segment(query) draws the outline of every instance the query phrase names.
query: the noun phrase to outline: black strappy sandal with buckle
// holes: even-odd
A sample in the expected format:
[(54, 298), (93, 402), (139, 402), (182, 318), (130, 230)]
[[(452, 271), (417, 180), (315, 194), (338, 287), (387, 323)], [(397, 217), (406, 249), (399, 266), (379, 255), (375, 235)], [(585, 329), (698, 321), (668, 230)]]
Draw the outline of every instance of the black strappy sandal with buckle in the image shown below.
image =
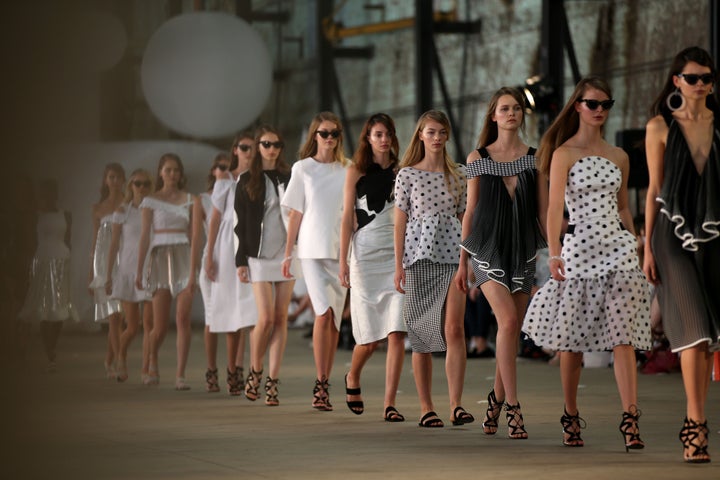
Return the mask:
[(279, 379), (273, 379), (268, 376), (264, 385), (265, 393), (265, 405), (270, 406), (279, 406), (278, 393), (278, 389)]
[(524, 421), (519, 402), (515, 405), (505, 404), (506, 416), (508, 424), (508, 437), (512, 439), (528, 439), (528, 434), (524, 425)]
[(584, 442), (580, 435), (582, 429), (586, 428), (587, 425), (584, 419), (579, 416), (579, 412), (574, 415), (570, 415), (565, 409), (564, 414), (560, 419), (563, 430), (563, 434), (568, 436), (563, 438), (563, 445), (570, 447), (584, 447)]
[(501, 414), (504, 401), (498, 401), (495, 394), (494, 389), (488, 394), (487, 401), (488, 399), (488, 405), (485, 417), (482, 423), (483, 431), (486, 435), (496, 435), (498, 428), (498, 421)]
[(622, 419), (619, 429), (620, 432), (623, 436), (626, 452), (632, 449), (642, 449), (645, 447), (644, 443), (640, 437), (639, 431), (638, 420), (641, 415), (641, 411), (634, 405), (630, 405), (629, 412), (623, 412)]
[(256, 401), (259, 396), (258, 390), (260, 385), (262, 374), (262, 369), (258, 372), (254, 371), (252, 365), (246, 381), (244, 392), (247, 399), (251, 401)]
[(682, 443), (685, 450), (694, 449), (689, 455), (683, 454), (684, 461), (688, 463), (708, 463), (711, 461), (708, 453), (708, 439), (709, 431), (707, 425), (707, 421), (700, 423), (686, 417), (682, 428), (679, 434), (679, 438)]

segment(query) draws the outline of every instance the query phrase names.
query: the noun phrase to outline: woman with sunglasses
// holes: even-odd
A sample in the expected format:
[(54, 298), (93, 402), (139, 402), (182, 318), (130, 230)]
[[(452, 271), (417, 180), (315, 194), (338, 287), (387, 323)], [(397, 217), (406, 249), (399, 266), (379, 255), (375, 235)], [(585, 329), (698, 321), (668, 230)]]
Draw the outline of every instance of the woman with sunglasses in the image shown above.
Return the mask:
[(109, 264), (114, 270), (118, 265), (117, 255), (109, 259), (109, 252), (112, 235), (113, 214), (123, 202), (123, 190), (125, 182), (125, 172), (122, 166), (116, 163), (111, 163), (106, 166), (103, 173), (100, 200), (97, 204), (93, 205), (92, 212), (93, 240), (90, 259), (89, 290), (94, 299), (94, 321), (108, 324), (108, 336), (107, 351), (104, 365), (107, 378), (113, 380), (117, 379), (116, 362), (118, 361), (119, 345), (122, 327), (122, 313), (120, 301), (111, 298), (106, 289), (107, 278), (113, 273), (107, 271)]
[[(108, 257), (107, 274), (105, 285), (106, 292), (111, 298), (120, 301), (125, 318), (126, 327), (120, 336), (119, 343), (117, 380), (122, 383), (128, 379), (127, 362), (127, 353), (130, 343), (136, 335), (139, 327), (141, 305), (142, 305), (143, 337), (143, 349), (141, 377), (144, 380), (148, 374), (149, 364), (149, 336), (153, 323), (151, 298), (147, 290), (135, 289), (135, 275), (138, 262), (138, 248), (142, 225), (140, 206), (141, 202), (152, 190), (151, 174), (144, 169), (137, 169), (132, 173), (125, 189), (124, 203), (113, 214), (112, 235)], [(117, 258), (117, 268), (113, 269), (114, 258)]]
[(139, 290), (147, 289), (152, 296), (153, 317), (154, 323), (150, 338), (149, 369), (144, 385), (157, 385), (159, 381), (158, 363), (160, 350), (169, 326), (171, 303), (175, 298), (176, 326), (177, 330), (176, 347), (177, 360), (175, 390), (190, 390), (185, 378), (185, 373), (191, 340), (190, 313), (197, 275), (199, 254), (199, 229), (192, 229), (192, 212), (199, 209), (199, 199), (184, 190), (186, 182), (183, 165), (178, 155), (166, 152), (159, 160), (154, 193), (145, 197), (141, 203), (142, 222), (135, 284)]
[[(544, 225), (547, 203), (547, 180), (537, 175), (535, 149), (526, 145), (519, 135), (524, 126), (524, 113), (525, 103), (519, 89), (503, 87), (494, 94), (489, 103), (484, 125), (479, 138), (477, 149), (467, 156), (468, 203), (463, 222), (463, 240), (458, 273), (455, 280), (458, 288), (468, 293), (468, 278), (474, 278), (471, 288), (480, 288), (494, 313), (498, 324), (496, 344), (496, 363), (494, 385), (488, 397), (487, 413), (483, 422), (484, 434), (493, 435), (498, 431), (498, 420), (505, 404), (509, 438), (524, 439), (528, 437), (518, 399), (516, 361), (522, 322), (534, 281), (536, 251), (545, 246)], [(467, 259), (471, 257), (472, 275), (468, 276)]]
[[(394, 121), (382, 112), (370, 117), (363, 125), (353, 163), (348, 169), (345, 185), (340, 247), (340, 280), (343, 286), (350, 289), (350, 302), (353, 334), (355, 341), (350, 368), (345, 378), (348, 409), (358, 415), (365, 411), (360, 388), (361, 370), (382, 341), (387, 338), (387, 353), (385, 375), (384, 420), (390, 422), (402, 422), (404, 418), (395, 407), (397, 390), (404, 358), (404, 341), (407, 329), (402, 318), (404, 296), (394, 288), (393, 211), (394, 200), (393, 189), (399, 161), (398, 154), (399, 148)], [(348, 264), (348, 252), (352, 255)]]
[(281, 204), (290, 209), (287, 227), (287, 236), (282, 271), (284, 278), (292, 278), (291, 267), (294, 246), (297, 240), (297, 253), (315, 315), (313, 331), (313, 349), (316, 371), (312, 407), (322, 411), (333, 410), (329, 397), (329, 380), (337, 347), (342, 314), (348, 290), (339, 283), (339, 245), (343, 190), (347, 161), (343, 154), (341, 122), (337, 116), (330, 112), (321, 112), (314, 117), (309, 127), (306, 141), (299, 151), (300, 160), (293, 164), (291, 178)]
[(208, 225), (206, 252), (204, 256), (205, 274), (212, 283), (209, 303), (206, 307), (211, 333), (225, 333), (227, 355), (226, 380), (228, 392), (232, 397), (242, 394), (244, 348), (245, 344), (245, 329), (256, 324), (257, 314), (252, 289), (240, 282), (237, 277), (234, 264), (236, 239), (234, 231), (235, 219), (234, 205), (237, 181), (248, 168), (254, 152), (254, 137), (250, 131), (238, 133), (233, 141), (229, 171), (219, 173), (213, 189), (211, 200), (213, 206)]
[(720, 237), (720, 109), (715, 84), (717, 73), (711, 56), (700, 47), (690, 47), (678, 53), (672, 63), (664, 88), (652, 107), (653, 118), (647, 123), (646, 148), (649, 176), (645, 216), (646, 241), (644, 251), (644, 271), (649, 281), (656, 286), (665, 332), (673, 352), (681, 352), (680, 361), (687, 402), (684, 423), (680, 432), (684, 461), (692, 463), (710, 462), (708, 451), (708, 429), (705, 409), (712, 370), (712, 349), (717, 348), (720, 341)]
[[(582, 447), (581, 429), (585, 423), (578, 413), (577, 394), (582, 367), (583, 352), (613, 351), (615, 376), (623, 411), (620, 430), (626, 450), (645, 448), (638, 427), (636, 349), (650, 349), (649, 289), (639, 265), (633, 220), (628, 204), (627, 186), (630, 160), (622, 149), (611, 145), (603, 139), (603, 127), (614, 103), (609, 85), (599, 77), (586, 77), (578, 83), (568, 102), (543, 137), (538, 153), (540, 171), (550, 177), (547, 219), (548, 263), (552, 278), (534, 295), (525, 318), (523, 329), (536, 344), (560, 352), (560, 372), (565, 404), (561, 422), (563, 430), (563, 444), (570, 447)], [(562, 248), (560, 242), (565, 198), (570, 217)]]
[(234, 209), (237, 216), (236, 234), (239, 240), (235, 260), (239, 280), (244, 283), (251, 283), (258, 314), (257, 322), (250, 334), (250, 370), (245, 385), (245, 396), (253, 402), (259, 398), (258, 390), (262, 379), (264, 356), (269, 352), (267, 377), (264, 384), (265, 404), (269, 406), (279, 406), (278, 391), (278, 378), (287, 340), (287, 323), (288, 309), (295, 281), (282, 276), (282, 264), (286, 250), (285, 245), (287, 236), (280, 205), (280, 201), (290, 179), (290, 166), (284, 161), (282, 137), (276, 129), (268, 125), (262, 125), (255, 132), (256, 151), (249, 170), (239, 178), (235, 196)]
[[(206, 392), (215, 393), (220, 391), (217, 363), (217, 350), (218, 334), (211, 331), (211, 310), (210, 306), (212, 282), (207, 276), (205, 269), (205, 261), (202, 262), (198, 281), (203, 301), (205, 313), (204, 341), (207, 364), (207, 368), (205, 376), (206, 384)], [(216, 181), (226, 176), (231, 164), (231, 156), (225, 152), (220, 152), (215, 156), (207, 178), (207, 190), (199, 195), (201, 207), (201, 211), (193, 213), (193, 228), (202, 229), (207, 239), (209, 229), (209, 221), (213, 212), (212, 195)], [(244, 340), (245, 332), (241, 330), (237, 347), (228, 348), (230, 352), (237, 350), (236, 358), (229, 363), (235, 365), (236, 370), (242, 371), (244, 351)], [(202, 258), (206, 259), (207, 251), (207, 242), (202, 253)]]
[(432, 378), (432, 352), (445, 352), (445, 366), (450, 402), (450, 420), (453, 425), (472, 423), (475, 418), (461, 406), (467, 358), (464, 331), (465, 294), (453, 283), (460, 257), (461, 223), (466, 205), (465, 167), (451, 160), (446, 148), (451, 128), (447, 116), (441, 111), (431, 110), (424, 113), (419, 119), (403, 158), (394, 186), (395, 204), (394, 220), (395, 288), (405, 295), (403, 315), (412, 348), (412, 367), (421, 409), (420, 427), (433, 428), (444, 427), (444, 423), (434, 409), (431, 392)]

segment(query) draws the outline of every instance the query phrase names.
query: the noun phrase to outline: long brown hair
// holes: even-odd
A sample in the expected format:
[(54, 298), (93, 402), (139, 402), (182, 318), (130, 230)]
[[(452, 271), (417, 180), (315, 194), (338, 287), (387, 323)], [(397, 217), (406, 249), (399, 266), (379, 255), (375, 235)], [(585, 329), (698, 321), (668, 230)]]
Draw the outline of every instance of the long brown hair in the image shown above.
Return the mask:
[(244, 139), (254, 140), (254, 136), (252, 130), (245, 130), (236, 134), (233, 140), (230, 150), (230, 165), (229, 170), (232, 172), (237, 168), (239, 163), (239, 159), (236, 153), (236, 148), (240, 141)]
[[(216, 180), (214, 173), (214, 171), (219, 165), (222, 160), (228, 160), (230, 165), (232, 165), (231, 155), (226, 152), (219, 152), (214, 158), (208, 175), (206, 184), (207, 186), (207, 191), (211, 191), (214, 187)], [(237, 158), (234, 159), (237, 165)]]
[(100, 198), (99, 202), (103, 201), (109, 196), (110, 192), (109, 188), (107, 185), (107, 177), (110, 172), (112, 172), (122, 177), (124, 182), (126, 178), (124, 168), (118, 163), (110, 163), (105, 166), (103, 173), (101, 186), (100, 191)]
[[(246, 188), (249, 198), (254, 201), (260, 196), (265, 179), (263, 171), (262, 156), (260, 152), (259, 143), (262, 136), (268, 133), (275, 134), (280, 142), (284, 142), (280, 132), (272, 126), (266, 124), (261, 126), (256, 129), (254, 138), (255, 144), (255, 153), (251, 162), (249, 170), (249, 179)], [(282, 174), (286, 174), (290, 172), (290, 168), (284, 157), (284, 145), (277, 158), (275, 167), (278, 172)]]
[(497, 122), (492, 118), (498, 105), (499, 100), (502, 96), (509, 95), (513, 97), (518, 103), (522, 109), (522, 119), (520, 124), (520, 128), (523, 132), (525, 128), (525, 108), (526, 106), (524, 97), (519, 89), (510, 87), (501, 87), (491, 98), (488, 106), (483, 127), (477, 141), (477, 148), (485, 147), (496, 141), (498, 137), (498, 129)]
[(395, 123), (391, 117), (384, 113), (376, 113), (367, 119), (363, 127), (359, 137), (358, 146), (353, 156), (353, 161), (359, 172), (365, 174), (373, 163), (373, 151), (368, 139), (374, 126), (380, 124), (385, 126), (391, 139), (390, 152), (390, 160), (392, 166), (396, 166), (398, 162), (399, 145), (396, 133)]
[(612, 99), (612, 92), (607, 82), (602, 78), (595, 76), (589, 76), (580, 80), (576, 86), (568, 101), (560, 113), (543, 136), (537, 153), (538, 163), (538, 169), (545, 174), (549, 173), (553, 153), (560, 146), (576, 133), (579, 127), (579, 115), (575, 108), (575, 103), (582, 99), (586, 91), (591, 88), (599, 90), (607, 94), (610, 99)]
[(347, 162), (343, 152), (343, 134), (341, 121), (337, 115), (328, 111), (324, 111), (319, 113), (314, 117), (309, 126), (305, 143), (301, 147), (298, 152), (298, 157), (301, 159), (313, 156), (317, 154), (318, 146), (315, 135), (320, 124), (324, 121), (335, 123), (336, 127), (340, 134), (337, 138), (337, 142), (334, 152), (334, 161), (343, 165)]
[(461, 189), (461, 180), (458, 170), (457, 164), (452, 160), (447, 151), (447, 143), (450, 139), (451, 126), (448, 118), (444, 112), (437, 110), (429, 110), (422, 114), (417, 123), (410, 141), (401, 162), (400, 167), (410, 167), (420, 162), (425, 156), (425, 148), (423, 143), (420, 139), (420, 133), (429, 121), (434, 121), (440, 124), (447, 132), (448, 138), (443, 148), (444, 168), (444, 172), (445, 182), (449, 192), (459, 201)]
[(178, 182), (178, 189), (182, 190), (185, 186), (187, 180), (184, 171), (184, 167), (180, 158), (177, 154), (173, 153), (166, 153), (161, 156), (158, 164), (156, 181), (155, 188), (155, 192), (159, 191), (164, 187), (164, 183), (160, 174), (163, 167), (167, 161), (174, 160), (177, 164), (180, 171), (181, 176)]
[[(650, 113), (653, 117), (660, 114), (667, 115), (671, 113), (666, 103), (666, 99), (676, 88), (673, 82), (673, 77), (681, 73), (687, 63), (693, 62), (710, 68), (715, 82), (717, 79), (717, 72), (711, 55), (705, 50), (697, 46), (693, 46), (680, 51), (674, 58), (671, 64), (669, 72), (663, 88), (656, 100), (652, 104)], [(718, 90), (716, 87), (713, 92), (706, 97), (706, 107), (717, 113), (720, 103), (718, 100)]]

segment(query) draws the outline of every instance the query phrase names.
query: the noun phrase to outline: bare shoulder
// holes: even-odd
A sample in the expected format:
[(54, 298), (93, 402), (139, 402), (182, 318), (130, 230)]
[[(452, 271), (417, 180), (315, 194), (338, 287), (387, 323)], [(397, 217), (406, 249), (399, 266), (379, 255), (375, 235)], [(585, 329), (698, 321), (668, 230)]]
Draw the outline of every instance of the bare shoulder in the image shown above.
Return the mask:
[(480, 152), (479, 154), (478, 150), (473, 150), (473, 151), (469, 153), (466, 159), (466, 163), (469, 164), (474, 162), (480, 159), (481, 157)]
[(648, 121), (646, 127), (646, 134), (650, 137), (664, 137), (668, 131), (668, 127), (664, 119), (661, 115), (657, 115)]
[(625, 150), (620, 147), (609, 145), (609, 151), (608, 155), (610, 160), (614, 163), (619, 166), (623, 169), (629, 167), (629, 157)]
[(552, 159), (552, 168), (556, 168), (560, 167), (567, 171), (582, 155), (576, 148), (566, 145), (562, 145), (553, 152)]

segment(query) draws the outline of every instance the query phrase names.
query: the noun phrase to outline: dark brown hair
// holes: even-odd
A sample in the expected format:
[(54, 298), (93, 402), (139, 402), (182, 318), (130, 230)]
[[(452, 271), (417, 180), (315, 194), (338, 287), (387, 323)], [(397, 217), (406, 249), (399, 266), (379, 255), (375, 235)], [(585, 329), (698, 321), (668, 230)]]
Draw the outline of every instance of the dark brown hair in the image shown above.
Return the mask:
[(357, 149), (353, 156), (354, 162), (359, 172), (365, 174), (373, 163), (373, 151), (368, 139), (374, 126), (380, 124), (385, 126), (391, 139), (390, 154), (391, 165), (396, 166), (399, 160), (398, 156), (399, 148), (395, 125), (393, 119), (388, 115), (384, 113), (376, 113), (367, 119), (360, 134)]
[[(256, 147), (254, 155), (249, 168), (249, 179), (246, 188), (248, 195), (251, 200), (255, 200), (260, 196), (265, 179), (263, 171), (262, 156), (258, 147), (261, 137), (267, 133), (271, 133), (276, 135), (279, 141), (284, 143), (281, 135), (279, 131), (270, 125), (262, 125), (256, 129), (254, 138)], [(276, 170), (282, 174), (286, 174), (290, 172), (290, 167), (285, 160), (284, 155), (284, 146), (280, 151), (276, 164)]]
[(477, 148), (488, 146), (497, 140), (498, 136), (498, 129), (497, 122), (492, 118), (498, 105), (499, 100), (502, 96), (509, 95), (513, 97), (518, 103), (522, 109), (522, 119), (519, 127), (524, 131), (525, 125), (525, 108), (526, 106), (524, 97), (519, 89), (510, 87), (501, 87), (491, 98), (488, 106), (483, 127), (479, 136), (477, 144)]
[(100, 190), (100, 203), (108, 197), (110, 192), (106, 182), (107, 182), (107, 177), (110, 172), (113, 172), (122, 177), (124, 182), (126, 178), (124, 168), (118, 163), (110, 163), (105, 166), (103, 173), (102, 182)]
[(163, 188), (164, 184), (160, 173), (166, 162), (172, 160), (176, 162), (180, 171), (181, 176), (178, 182), (178, 189), (182, 190), (185, 187), (187, 179), (186, 179), (184, 171), (184, 167), (180, 158), (177, 154), (173, 153), (166, 153), (161, 156), (158, 164), (157, 173), (157, 177), (155, 187), (155, 191), (159, 191)]

